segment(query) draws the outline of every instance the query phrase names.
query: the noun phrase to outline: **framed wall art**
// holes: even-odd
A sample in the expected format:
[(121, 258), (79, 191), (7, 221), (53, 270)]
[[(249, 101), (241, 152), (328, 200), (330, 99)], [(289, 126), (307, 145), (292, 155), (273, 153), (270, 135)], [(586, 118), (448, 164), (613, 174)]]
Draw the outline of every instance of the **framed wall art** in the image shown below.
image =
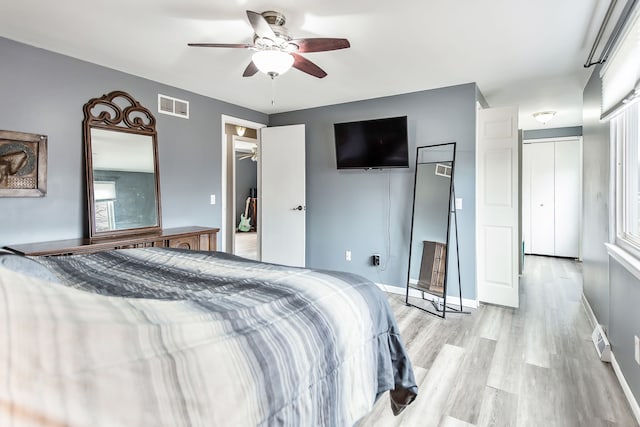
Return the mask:
[(36, 134), (0, 130), (0, 197), (43, 197), (46, 193), (47, 159), (47, 136)]

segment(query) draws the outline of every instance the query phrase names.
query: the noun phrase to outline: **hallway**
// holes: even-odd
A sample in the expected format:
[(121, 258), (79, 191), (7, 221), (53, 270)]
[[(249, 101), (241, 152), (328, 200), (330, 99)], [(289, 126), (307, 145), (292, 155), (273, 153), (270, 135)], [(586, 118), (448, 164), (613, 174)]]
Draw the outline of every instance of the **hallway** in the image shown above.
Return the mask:
[(591, 340), (592, 328), (581, 304), (582, 284), (581, 264), (574, 260), (527, 255), (520, 290), (520, 308), (516, 310), (492, 305), (482, 305), (470, 315), (448, 315), (445, 321), (404, 305), (404, 296), (388, 294), (411, 358), (420, 390), (417, 400), (398, 417), (391, 415), (387, 393), (377, 402), (372, 412), (358, 426), (454, 427), (485, 426), (552, 427), (590, 427), (637, 426), (625, 397), (610, 365), (599, 360)]

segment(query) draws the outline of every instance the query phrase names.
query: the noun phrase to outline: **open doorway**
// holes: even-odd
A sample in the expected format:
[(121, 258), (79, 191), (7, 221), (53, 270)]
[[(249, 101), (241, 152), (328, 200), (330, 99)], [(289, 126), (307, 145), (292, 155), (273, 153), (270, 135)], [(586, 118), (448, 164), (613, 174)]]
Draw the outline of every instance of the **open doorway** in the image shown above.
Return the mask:
[(235, 132), (242, 134), (232, 136), (235, 159), (235, 198), (233, 202), (235, 207), (235, 213), (234, 254), (254, 260), (258, 260), (257, 239), (259, 226), (257, 214), (258, 204), (257, 194), (258, 184), (258, 171), (257, 167), (258, 153), (257, 130), (252, 128), (238, 127)]
[(223, 137), (222, 152), (224, 161), (222, 175), (222, 207), (223, 227), (221, 248), (225, 252), (252, 259), (260, 260), (260, 235), (258, 189), (259, 185), (259, 173), (260, 161), (259, 157), (260, 140), (259, 129), (266, 125), (229, 117), (223, 115), (222, 119)]

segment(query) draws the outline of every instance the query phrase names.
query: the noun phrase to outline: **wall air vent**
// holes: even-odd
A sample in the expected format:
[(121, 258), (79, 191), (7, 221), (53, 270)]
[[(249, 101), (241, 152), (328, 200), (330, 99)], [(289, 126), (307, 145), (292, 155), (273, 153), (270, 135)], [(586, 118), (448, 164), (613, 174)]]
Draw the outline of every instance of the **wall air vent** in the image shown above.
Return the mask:
[(592, 334), (592, 340), (597, 351), (598, 355), (602, 361), (607, 362), (611, 362), (611, 349), (610, 344), (603, 329), (601, 325), (596, 325), (596, 326)]
[(175, 116), (187, 119), (189, 118), (189, 102), (187, 101), (175, 98), (160, 94), (158, 94), (158, 112), (164, 114)]
[(451, 175), (452, 167), (448, 165), (437, 163), (436, 166), (435, 171), (435, 175), (451, 178)]

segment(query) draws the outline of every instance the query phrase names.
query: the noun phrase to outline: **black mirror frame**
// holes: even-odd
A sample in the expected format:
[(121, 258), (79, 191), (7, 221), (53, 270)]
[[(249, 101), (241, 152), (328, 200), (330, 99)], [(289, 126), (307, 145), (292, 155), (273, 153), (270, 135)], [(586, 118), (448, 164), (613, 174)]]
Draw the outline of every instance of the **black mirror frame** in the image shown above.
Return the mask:
[[(455, 189), (454, 182), (455, 174), (456, 152), (457, 142), (450, 142), (416, 147), (416, 155), (414, 175), (413, 201), (412, 208), (410, 237), (409, 248), (409, 261), (407, 271), (407, 275), (405, 304), (422, 310), (428, 313), (439, 317), (444, 318), (447, 312), (461, 313), (468, 314), (468, 312), (463, 311), (460, 276), (459, 255), (457, 225), (457, 221), (455, 209), (452, 209), (452, 202), (455, 202)], [(433, 294), (437, 299), (433, 299), (429, 300), (425, 299), (425, 290), (410, 285), (411, 267), (411, 253), (413, 245), (413, 235), (415, 216), (415, 202), (418, 173), (417, 173), (420, 162), (420, 150), (422, 149), (445, 146), (452, 146), (451, 174), (449, 194), (449, 198), (446, 239), (444, 280), (443, 287), (443, 296), (439, 297)], [(451, 236), (451, 225), (452, 215), (454, 222), (457, 261), (458, 265), (458, 287), (460, 303), (459, 309), (447, 305), (447, 289), (449, 274), (448, 268), (449, 264)], [(426, 307), (415, 305), (409, 302), (409, 293), (411, 289), (416, 290), (422, 294), (422, 300), (427, 301), (432, 304), (435, 311), (432, 311)]]

